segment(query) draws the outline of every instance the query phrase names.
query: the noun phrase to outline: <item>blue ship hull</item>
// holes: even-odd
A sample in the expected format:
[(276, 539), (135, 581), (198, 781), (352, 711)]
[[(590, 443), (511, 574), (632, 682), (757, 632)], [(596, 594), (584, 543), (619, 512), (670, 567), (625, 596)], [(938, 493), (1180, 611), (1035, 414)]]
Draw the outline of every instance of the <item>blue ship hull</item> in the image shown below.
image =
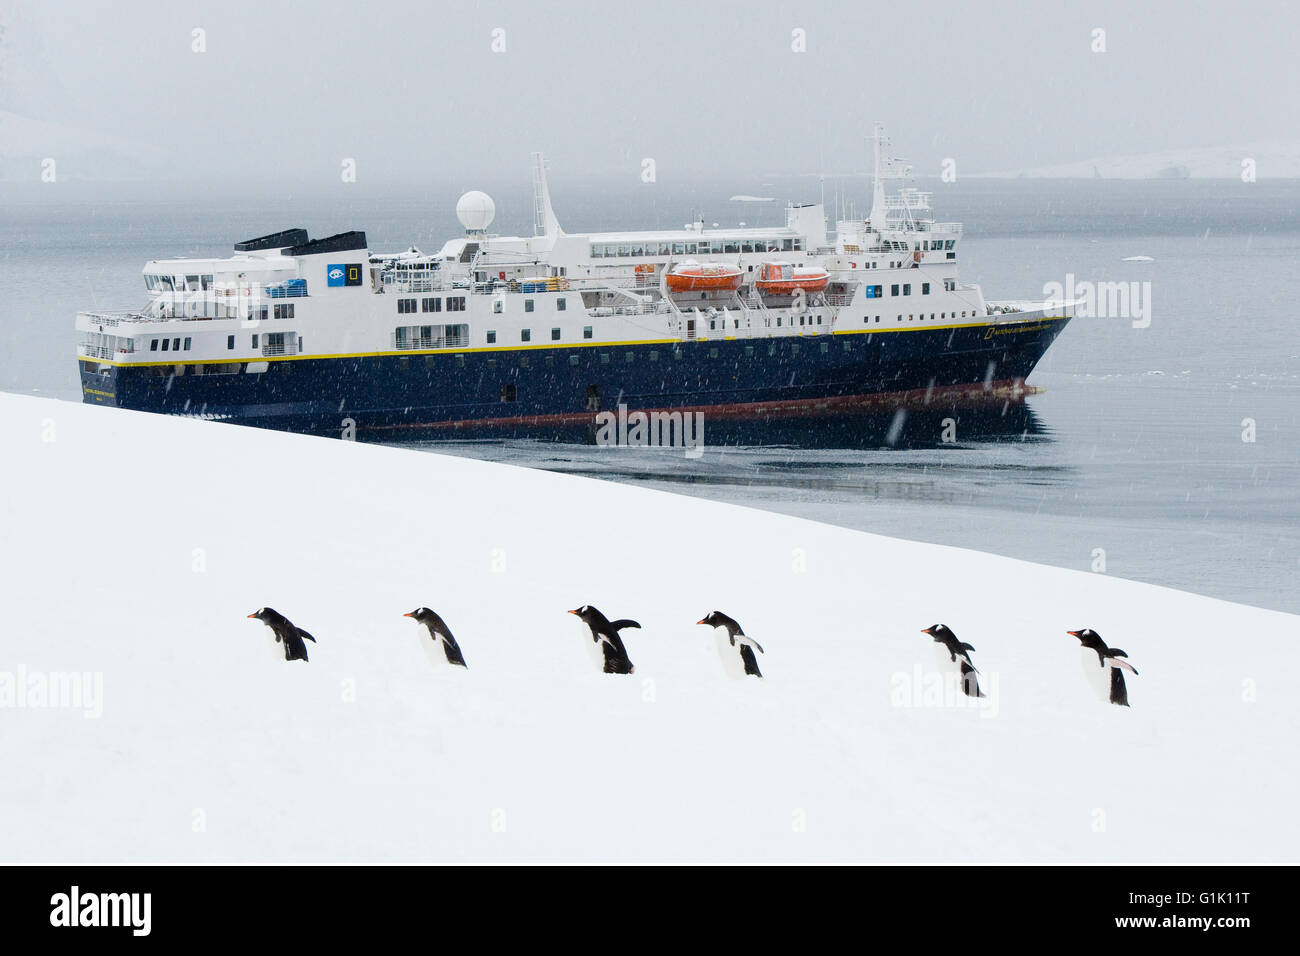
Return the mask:
[(516, 349), (477, 349), (356, 356), (273, 358), (262, 372), (247, 372), (247, 362), (206, 368), (239, 369), (235, 374), (195, 374), (195, 366), (115, 364), (100, 372), (93, 363), (82, 362), (83, 401), (151, 412), (197, 416), (283, 430), (337, 434), (351, 426), (359, 436), (387, 440), (428, 431), (461, 438), (476, 433), (546, 437), (591, 427), (598, 410), (699, 410), (712, 420), (757, 422), (871, 413), (898, 406), (970, 405), (1017, 390), (1070, 319), (1061, 317), (1006, 324), (776, 338), (653, 342)]

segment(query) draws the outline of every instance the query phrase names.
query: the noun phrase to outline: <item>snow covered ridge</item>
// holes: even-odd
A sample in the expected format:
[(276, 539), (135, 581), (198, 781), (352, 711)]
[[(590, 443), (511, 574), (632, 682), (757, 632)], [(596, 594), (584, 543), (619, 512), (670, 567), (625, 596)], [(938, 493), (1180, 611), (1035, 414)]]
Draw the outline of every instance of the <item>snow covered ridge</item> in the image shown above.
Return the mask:
[[(23, 772), (0, 775), (0, 859), (65, 861), (406, 860), (1296, 861), (1300, 854), (1293, 738), (1300, 714), (1286, 666), (1300, 628), (1296, 617), (1111, 578), (875, 536), (712, 502), (512, 466), (0, 394), (2, 505), (0, 671), (103, 674), (100, 718), (69, 708), (0, 708), (0, 761)], [(934, 671), (934, 642), (919, 630), (940, 621), (971, 645), (987, 700), (971, 707), (897, 694), (899, 677)], [(1080, 668), (1079, 642), (1064, 631), (1089, 627), (1131, 653), (1142, 674), (1129, 680), (1130, 710), (1098, 701)], [(588, 603), (642, 625), (628, 640), (634, 675), (604, 675), (588, 659), (589, 629), (566, 611)], [(703, 616), (720, 608), (762, 646), (762, 679), (727, 680)], [(308, 664), (273, 659), (266, 629), (245, 615), (270, 604), (317, 637)], [(446, 618), (471, 667), (433, 667), (422, 647), (429, 634), (403, 615), (424, 605)]]

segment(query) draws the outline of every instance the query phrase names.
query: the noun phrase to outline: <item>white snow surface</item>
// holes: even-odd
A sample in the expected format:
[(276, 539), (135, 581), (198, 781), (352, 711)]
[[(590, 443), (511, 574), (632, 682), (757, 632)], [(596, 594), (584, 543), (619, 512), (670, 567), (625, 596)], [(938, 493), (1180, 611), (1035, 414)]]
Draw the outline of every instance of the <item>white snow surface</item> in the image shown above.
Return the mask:
[[(102, 716), (36, 706), (0, 708), (0, 859), (8, 861), (1295, 861), (1300, 858), (1295, 734), (1299, 709), (1290, 670), (1300, 618), (1122, 580), (879, 536), (693, 498), (494, 463), (0, 394), (2, 508), (0, 673), (102, 673)], [(987, 706), (903, 706), (899, 682), (936, 668), (933, 644), (919, 629), (939, 621), (972, 645)], [(1085, 626), (1130, 653), (1129, 710), (1100, 703), (1090, 690), (1071, 630)], [(587, 629), (566, 610), (588, 603), (643, 626), (622, 633), (637, 671), (628, 677), (600, 674), (586, 651)], [(693, 623), (715, 608), (732, 615), (764, 646), (762, 679), (728, 680), (711, 629)], [(403, 613), (426, 603), (447, 619), (470, 668), (433, 667), (419, 645), (428, 635)], [(268, 604), (317, 636), (309, 664), (275, 658), (268, 628), (245, 615)]]

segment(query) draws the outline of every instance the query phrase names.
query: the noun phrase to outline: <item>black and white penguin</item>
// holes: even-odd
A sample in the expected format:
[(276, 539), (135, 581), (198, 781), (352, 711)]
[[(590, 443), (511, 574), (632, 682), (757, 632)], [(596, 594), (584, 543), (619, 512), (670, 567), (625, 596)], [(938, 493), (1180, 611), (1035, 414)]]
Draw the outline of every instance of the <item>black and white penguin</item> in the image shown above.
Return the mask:
[(593, 643), (599, 646), (603, 656), (603, 672), (614, 674), (632, 674), (635, 668), (617, 631), (627, 628), (640, 629), (640, 625), (635, 621), (624, 619), (611, 622), (595, 607), (587, 605), (567, 612), (581, 618), (591, 631)]
[(283, 615), (269, 607), (264, 607), (247, 616), (261, 621), (273, 631), (276, 643), (283, 643), (284, 660), (289, 661), (297, 660), (308, 661), (308, 656), (304, 640), (316, 641), (312, 635), (303, 629), (297, 627)]
[(1086, 676), (1100, 698), (1118, 706), (1129, 706), (1123, 670), (1127, 669), (1137, 676), (1137, 670), (1125, 659), (1128, 655), (1121, 649), (1108, 647), (1098, 633), (1088, 628), (1066, 632), (1080, 641), (1081, 658)]
[[(743, 665), (743, 674), (762, 678), (753, 649), (764, 652), (762, 646), (756, 641), (744, 634), (740, 624), (736, 620), (721, 612), (715, 610), (699, 621), (696, 625), (706, 625), (715, 628), (724, 628), (731, 648), (738, 648), (740, 661)], [(727, 667), (728, 661), (724, 653), (724, 649), (719, 640), (719, 650), (723, 657), (724, 668), (731, 669)]]
[(421, 644), (430, 654), (431, 659), (436, 660), (436, 656), (431, 652), (436, 645), (440, 645), (448, 664), (460, 666), (467, 669), (467, 665), (456, 640), (443, 620), (437, 613), (426, 607), (421, 607), (404, 615), (427, 627), (432, 643), (421, 640)]
[(955, 635), (946, 625), (936, 624), (921, 631), (932, 637), (935, 642), (943, 647), (946, 653), (942, 656), (950, 663), (959, 664), (962, 688), (966, 696), (977, 697), (985, 697), (978, 684), (977, 671), (972, 662), (969, 653), (975, 651), (974, 645), (960, 642)]

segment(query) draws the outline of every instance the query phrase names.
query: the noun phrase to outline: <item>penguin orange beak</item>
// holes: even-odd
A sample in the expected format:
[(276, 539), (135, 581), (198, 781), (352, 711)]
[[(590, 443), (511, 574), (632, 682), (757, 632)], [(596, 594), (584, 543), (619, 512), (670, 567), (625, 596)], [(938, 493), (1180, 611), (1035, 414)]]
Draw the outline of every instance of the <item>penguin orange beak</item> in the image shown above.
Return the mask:
[(251, 613), (246, 616), (249, 618), (256, 618), (257, 615), (255, 613)]
[(696, 621), (697, 625), (704, 625), (706, 622), (704, 620)]
[(403, 614), (404, 617), (412, 617), (414, 616), (414, 612), (408, 612)]
[(568, 610), (567, 613), (575, 615), (579, 614), (577, 610)]
[(926, 628), (919, 631), (922, 633), (933, 635), (933, 632), (932, 628)]
[(1066, 633), (1071, 636), (1079, 637), (1081, 632), (1073, 630), (1067, 630)]

